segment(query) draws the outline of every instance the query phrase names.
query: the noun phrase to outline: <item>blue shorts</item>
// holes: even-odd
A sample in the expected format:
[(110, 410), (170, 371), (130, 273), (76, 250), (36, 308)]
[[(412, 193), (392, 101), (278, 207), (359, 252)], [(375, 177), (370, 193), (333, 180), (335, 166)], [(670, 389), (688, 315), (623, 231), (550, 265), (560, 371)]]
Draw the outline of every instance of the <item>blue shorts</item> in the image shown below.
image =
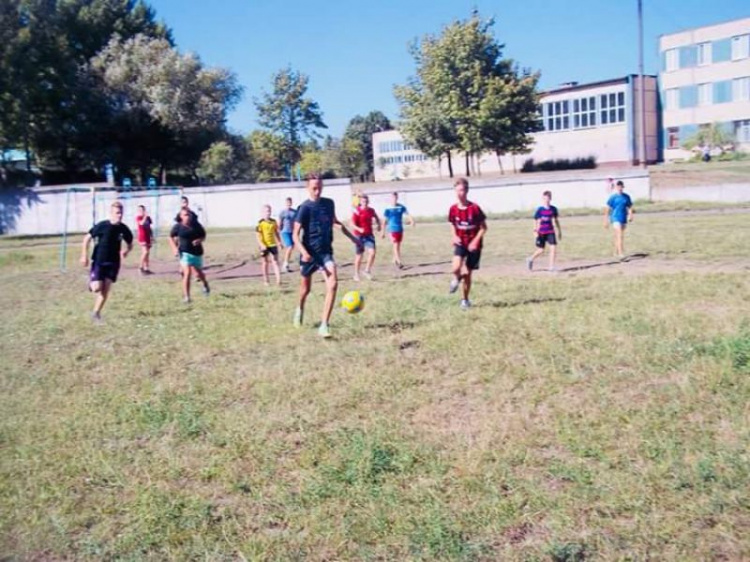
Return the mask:
[(365, 236), (359, 236), (357, 237), (360, 243), (356, 248), (356, 253), (360, 254), (364, 253), (365, 249), (375, 250), (376, 246), (374, 235), (369, 235)]
[(327, 263), (335, 266), (335, 262), (332, 253), (319, 253), (321, 254), (311, 253), (311, 260), (307, 262), (303, 261), (300, 255), (300, 273), (302, 277), (309, 277), (314, 273), (320, 269), (325, 269)]
[(284, 247), (290, 247), (294, 246), (293, 236), (291, 232), (281, 232), (281, 237)]
[(185, 267), (190, 267), (203, 268), (203, 257), (194, 255), (186, 252), (182, 252), (180, 256), (180, 264)]

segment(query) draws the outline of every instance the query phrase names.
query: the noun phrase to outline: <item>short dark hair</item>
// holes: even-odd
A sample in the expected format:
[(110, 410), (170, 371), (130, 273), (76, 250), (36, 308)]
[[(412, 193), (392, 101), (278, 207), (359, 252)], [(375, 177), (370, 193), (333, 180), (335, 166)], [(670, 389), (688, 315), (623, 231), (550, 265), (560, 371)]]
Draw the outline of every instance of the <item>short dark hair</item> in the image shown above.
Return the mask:
[(138, 205), (138, 208), (145, 210), (145, 206), (143, 205)]
[(463, 177), (459, 177), (454, 183), (454, 187), (459, 185), (463, 185), (468, 191), (469, 188), (469, 183), (467, 179)]
[(393, 194), (391, 195), (398, 197), (399, 195), (400, 194), (396, 191), (395, 191), (391, 193)]
[(318, 180), (322, 181), (321, 175), (319, 173), (315, 172), (307, 175), (306, 179), (307, 183)]
[(183, 195), (182, 197), (181, 195), (181, 201), (188, 202), (189, 204), (189, 200), (188, 197)]
[(286, 200), (288, 202), (292, 202), (292, 198), (291, 197), (287, 197)]
[(551, 197), (552, 195), (551, 191), (547, 190), (545, 191), (544, 191), (542, 195)]
[(622, 180), (618, 180), (616, 183), (617, 187), (618, 186), (624, 187), (624, 184)]

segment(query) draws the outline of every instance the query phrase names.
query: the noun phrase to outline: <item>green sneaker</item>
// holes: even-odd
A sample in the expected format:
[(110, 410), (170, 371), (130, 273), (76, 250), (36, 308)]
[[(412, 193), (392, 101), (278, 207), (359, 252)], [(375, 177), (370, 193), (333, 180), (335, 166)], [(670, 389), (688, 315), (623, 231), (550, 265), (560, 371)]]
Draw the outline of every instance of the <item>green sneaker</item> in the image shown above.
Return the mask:
[(322, 337), (327, 339), (332, 337), (329, 326), (326, 324), (321, 324), (318, 330), (318, 334)]
[(302, 309), (298, 307), (295, 311), (294, 316), (293, 323), (295, 327), (299, 328), (302, 326), (303, 318), (303, 313)]

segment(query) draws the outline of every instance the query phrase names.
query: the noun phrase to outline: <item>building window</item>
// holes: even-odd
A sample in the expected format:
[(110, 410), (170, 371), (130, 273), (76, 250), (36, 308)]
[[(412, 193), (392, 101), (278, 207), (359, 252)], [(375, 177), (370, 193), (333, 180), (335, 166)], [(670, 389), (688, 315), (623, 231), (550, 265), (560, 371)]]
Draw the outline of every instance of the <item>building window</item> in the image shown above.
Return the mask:
[(710, 64), (712, 59), (711, 46), (711, 42), (705, 42), (697, 45), (698, 51), (697, 50), (698, 57), (698, 66), (704, 66)]
[(735, 121), (735, 134), (736, 138), (739, 143), (750, 143), (750, 120), (744, 120), (740, 121)]
[(600, 121), (601, 125), (620, 123), (625, 121), (625, 95), (623, 91), (618, 93), (603, 94), (599, 96), (600, 116)]
[(667, 148), (672, 149), (676, 149), (680, 147), (679, 131), (679, 127), (671, 127), (667, 129)]
[(731, 50), (731, 59), (734, 61), (750, 57), (750, 35), (743, 35), (739, 36), (732, 37)]
[(670, 49), (665, 52), (665, 68), (666, 72), (670, 72), (675, 71), (679, 69), (679, 49)]
[(741, 77), (733, 80), (732, 87), (732, 101), (750, 101), (750, 77)]
[(558, 131), (570, 129), (570, 103), (566, 99), (566, 101), (546, 103), (547, 109), (547, 130), (552, 131)]
[(674, 110), (679, 109), (679, 89), (675, 88), (665, 90), (665, 109), (670, 110)]
[(718, 104), (723, 103), (727, 103), (732, 101), (732, 81), (726, 80), (727, 81), (713, 82), (713, 103)]
[(572, 105), (573, 112), (572, 116), (573, 128), (576, 129), (594, 127), (596, 126), (596, 96), (592, 96), (579, 99), (573, 100)]
[(698, 84), (698, 106), (707, 106), (712, 104), (712, 95), (713, 89), (712, 84), (708, 83)]

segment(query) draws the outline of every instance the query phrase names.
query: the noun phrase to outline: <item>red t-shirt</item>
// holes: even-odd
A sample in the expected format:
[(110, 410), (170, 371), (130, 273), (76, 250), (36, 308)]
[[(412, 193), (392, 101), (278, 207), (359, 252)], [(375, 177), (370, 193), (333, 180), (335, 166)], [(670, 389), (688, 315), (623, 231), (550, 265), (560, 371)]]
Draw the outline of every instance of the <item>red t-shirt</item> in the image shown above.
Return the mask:
[(478, 232), (480, 227), (487, 218), (479, 206), (471, 202), (467, 202), (467, 207), (462, 209), (456, 204), (452, 205), (449, 211), (448, 220), (453, 226), (455, 234), (461, 239), (461, 245), (467, 249), (472, 240)]
[(137, 226), (137, 238), (139, 243), (150, 243), (152, 239), (151, 218), (147, 215), (145, 216), (136, 218)]
[(360, 236), (372, 236), (373, 234), (372, 224), (375, 217), (375, 213), (374, 209), (370, 207), (365, 208), (361, 208), (356, 209), (352, 216), (352, 223), (361, 230)]

